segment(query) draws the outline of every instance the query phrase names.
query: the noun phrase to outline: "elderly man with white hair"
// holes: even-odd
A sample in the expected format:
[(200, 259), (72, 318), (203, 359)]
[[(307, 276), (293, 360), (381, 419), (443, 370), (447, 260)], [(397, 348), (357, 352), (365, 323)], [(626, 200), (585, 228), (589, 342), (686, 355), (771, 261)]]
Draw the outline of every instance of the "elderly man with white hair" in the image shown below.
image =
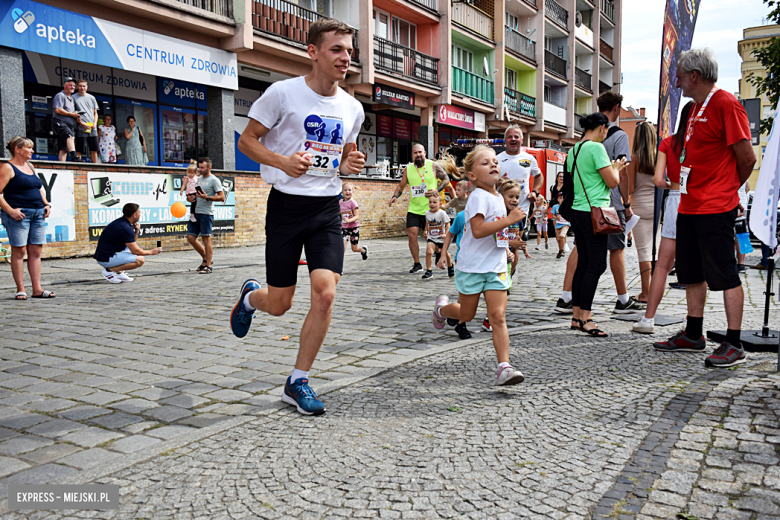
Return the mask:
[(707, 367), (729, 367), (746, 362), (746, 356), (740, 340), (744, 295), (739, 276), (734, 245), (735, 237), (734, 226), (739, 204), (738, 189), (750, 176), (756, 159), (751, 143), (750, 127), (745, 109), (730, 93), (717, 87), (718, 65), (710, 49), (692, 49), (681, 54), (677, 65), (677, 87), (682, 89), (683, 95), (694, 100), (686, 126), (686, 133), (680, 159), (681, 168), (680, 187), (681, 197), (677, 222), (676, 265), (678, 281), (686, 285), (688, 314), (686, 329), (666, 341), (653, 344), (658, 351), (704, 352), (703, 315), (707, 291), (722, 291), (728, 325), (725, 341), (704, 361)]

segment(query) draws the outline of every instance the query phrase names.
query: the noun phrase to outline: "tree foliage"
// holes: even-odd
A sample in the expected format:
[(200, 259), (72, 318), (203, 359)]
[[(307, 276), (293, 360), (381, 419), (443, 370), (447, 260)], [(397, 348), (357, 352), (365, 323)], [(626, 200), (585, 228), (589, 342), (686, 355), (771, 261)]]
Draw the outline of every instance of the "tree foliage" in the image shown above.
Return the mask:
[[(766, 77), (761, 77), (751, 73), (747, 76), (747, 81), (756, 87), (758, 97), (766, 94), (772, 107), (777, 107), (780, 100), (780, 39), (773, 37), (765, 47), (756, 50), (752, 53), (763, 66), (766, 72)], [(780, 24), (780, 0), (763, 0), (770, 9), (767, 19), (775, 24)], [(761, 133), (770, 134), (773, 118), (771, 116), (761, 121), (760, 129)]]

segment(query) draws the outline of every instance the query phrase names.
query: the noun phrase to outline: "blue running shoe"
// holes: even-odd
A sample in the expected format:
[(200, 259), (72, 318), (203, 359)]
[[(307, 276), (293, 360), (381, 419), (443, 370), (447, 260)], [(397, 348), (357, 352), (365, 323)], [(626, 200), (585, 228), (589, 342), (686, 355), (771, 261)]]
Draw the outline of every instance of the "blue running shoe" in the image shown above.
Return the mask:
[(307, 415), (320, 415), (324, 413), (326, 409), (324, 404), (308, 384), (308, 379), (299, 379), (294, 383), (290, 383), (291, 377), (288, 377), (282, 397), (282, 402), (295, 406), (300, 413)]
[(238, 300), (231, 312), (230, 319), (231, 328), (235, 336), (241, 338), (245, 337), (249, 330), (253, 318), (254, 310), (250, 311), (246, 311), (243, 304), (244, 299), (247, 293), (261, 288), (259, 282), (254, 279), (248, 279), (242, 286)]

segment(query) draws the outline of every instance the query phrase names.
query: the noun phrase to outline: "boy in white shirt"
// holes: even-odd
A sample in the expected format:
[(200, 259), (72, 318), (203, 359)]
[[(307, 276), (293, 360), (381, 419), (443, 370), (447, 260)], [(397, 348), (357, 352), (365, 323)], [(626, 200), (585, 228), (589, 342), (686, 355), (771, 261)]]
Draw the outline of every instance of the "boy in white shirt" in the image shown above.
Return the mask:
[[(436, 263), (438, 263), (444, 241), (450, 225), (450, 219), (448, 213), (440, 208), (441, 200), (439, 192), (434, 192), (428, 196), (429, 202), (429, 211), (425, 212), (426, 224), (426, 237), (427, 241), (426, 258), (426, 270), (421, 279), (426, 280), (432, 278), (432, 260), (435, 253), (436, 257)], [(450, 277), (454, 276), (454, 270), (451, 257), (448, 252), (444, 251), (448, 268), (448, 273)]]

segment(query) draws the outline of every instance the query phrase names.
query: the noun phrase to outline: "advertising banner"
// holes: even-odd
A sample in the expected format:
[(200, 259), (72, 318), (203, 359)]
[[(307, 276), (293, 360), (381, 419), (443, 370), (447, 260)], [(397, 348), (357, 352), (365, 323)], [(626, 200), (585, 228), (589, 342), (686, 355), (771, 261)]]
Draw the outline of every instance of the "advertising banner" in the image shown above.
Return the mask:
[(365, 164), (370, 165), (376, 164), (376, 137), (368, 134), (359, 134), (358, 141), (359, 150), (366, 155), (366, 160)]
[[(170, 211), (171, 205), (179, 200), (189, 207), (186, 197), (179, 195), (183, 175), (173, 174), (150, 174), (115, 172), (88, 172), (88, 186), (89, 236), (91, 241), (97, 241), (104, 227), (122, 215), (122, 209), (125, 204), (132, 202), (140, 205), (141, 213), (141, 228), (139, 237), (182, 235), (186, 234), (189, 211), (181, 218), (175, 218)], [(225, 202), (213, 202), (213, 234), (230, 233), (235, 232), (235, 177), (216, 176), (221, 181), (226, 197)]]
[(414, 93), (409, 91), (376, 83), (374, 85), (374, 96), (373, 100), (378, 103), (382, 103), (404, 109), (410, 110), (414, 110)]
[(393, 137), (393, 131), (392, 124), (393, 118), (389, 116), (377, 115), (377, 135), (385, 137)]
[(457, 106), (451, 105), (440, 105), (437, 111), (436, 120), (438, 123), (474, 131), (485, 131), (485, 115), (481, 113)]
[(411, 132), (412, 122), (408, 120), (394, 119), (394, 126), (393, 137), (398, 139), (409, 140), (411, 137)]
[[(75, 217), (74, 178), (73, 172), (69, 170), (60, 170), (38, 169), (36, 171), (42, 183), (47, 199), (51, 204), (51, 214), (46, 220), (46, 243), (72, 241), (76, 241)], [(0, 223), (0, 237), (7, 237), (6, 229)]]
[(0, 45), (101, 66), (184, 80), (196, 83), (234, 90), (238, 89), (237, 62), (236, 54), (65, 10), (28, 0), (0, 0)]

